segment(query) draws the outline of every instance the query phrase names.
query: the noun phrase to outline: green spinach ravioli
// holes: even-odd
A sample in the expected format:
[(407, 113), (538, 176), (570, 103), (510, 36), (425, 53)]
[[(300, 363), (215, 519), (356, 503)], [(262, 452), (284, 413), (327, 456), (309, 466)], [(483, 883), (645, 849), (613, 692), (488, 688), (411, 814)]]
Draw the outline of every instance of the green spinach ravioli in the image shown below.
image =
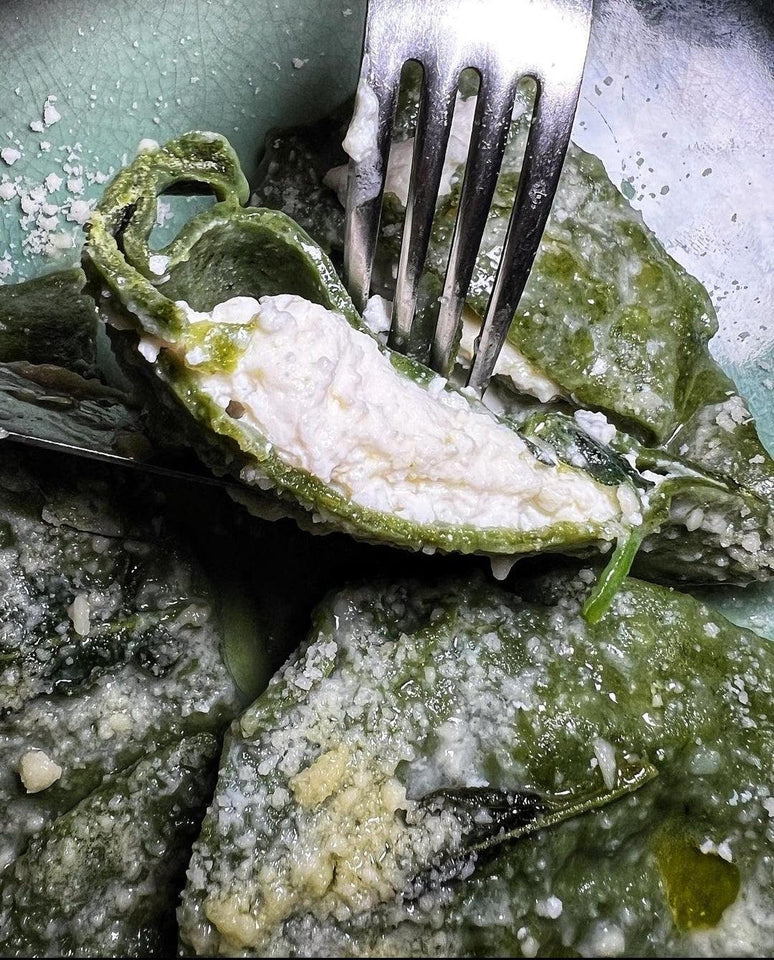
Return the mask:
[(771, 701), (774, 655), (770, 643), (732, 625), (693, 599), (641, 581), (626, 580), (606, 617), (592, 627), (580, 615), (593, 573), (584, 571), (521, 584), (522, 598), (478, 582), (378, 584), (338, 591), (319, 608), (306, 643), (232, 727), (225, 747), (215, 797), (194, 850), (179, 916), (183, 947), (199, 955), (278, 956), (533, 956), (670, 956), (770, 954), (774, 929), (772, 862), (774, 723)]
[[(537, 413), (540, 420), (557, 412), (567, 414), (599, 441), (652, 475), (691, 476), (694, 482), (682, 482), (656, 532), (647, 532), (634, 567), (638, 574), (668, 582), (747, 582), (771, 577), (774, 491), (774, 462), (758, 438), (752, 416), (733, 385), (710, 356), (708, 344), (718, 326), (708, 293), (669, 254), (609, 179), (600, 160), (571, 143), (543, 239), (498, 364), (487, 402), (519, 425)], [(284, 211), (297, 220), (339, 262), (343, 246), (344, 151), (339, 147), (348, 117), (343, 113), (313, 126), (270, 132), (260, 178), (251, 202)], [(470, 289), (457, 360), (467, 365), (494, 277), (518, 179), (528, 128), (529, 97), (524, 91), (518, 99), (502, 171)], [(399, 255), (408, 170), (419, 101), (419, 76), (416, 72), (402, 90), (396, 121), (397, 143), (391, 153), (375, 274), (383, 294), (390, 296)], [(426, 331), (437, 307), (460, 190), (465, 138), (453, 140), (435, 221), (417, 326)], [(464, 87), (459, 96), (454, 120), (468, 130), (473, 90)], [(384, 330), (384, 310), (375, 310), (376, 330)], [(574, 438), (568, 445), (576, 455), (580, 448)]]
[(0, 945), (4, 956), (165, 956), (176, 948), (175, 904), (190, 848), (211, 795), (222, 731), (245, 703), (225, 660), (225, 639), (213, 608), (211, 589), (183, 542), (161, 518), (158, 496), (148, 484), (90, 465), (87, 490), (76, 465), (30, 451), (14, 451), (4, 446), (0, 474), (0, 801)]
[[(86, 252), (91, 275), (110, 295), (101, 302), (105, 317), (137, 331), (134, 346), (153, 369), (154, 381), (198, 427), (201, 447), (210, 439), (210, 460), (235, 471), (246, 483), (280, 497), (291, 511), (311, 513), (311, 522), (377, 541), (417, 549), (515, 555), (553, 548), (576, 552), (608, 548), (642, 520), (636, 488), (625, 472), (604, 479), (545, 453), (471, 395), (458, 391), (423, 365), (381, 347), (355, 311), (328, 257), (295, 223), (278, 211), (241, 207), (242, 182), (236, 158), (227, 143), (211, 134), (190, 134), (159, 149), (141, 154), (109, 187), (92, 220)], [(180, 180), (208, 182), (221, 201), (190, 223), (163, 253), (164, 275), (154, 277), (147, 245), (158, 191)]]
[[(360, 316), (341, 282), (345, 111), (307, 128), (271, 132), (252, 198), (234, 151), (221, 135), (194, 130), (160, 146), (148, 141), (107, 187), (88, 224), (82, 268), (0, 288), (0, 425), (112, 453), (196, 453), (251, 515), (215, 491), (210, 501), (90, 464), (75, 466), (3, 445), (0, 487), (0, 952), (9, 956), (572, 956), (771, 956), (774, 948), (774, 647), (672, 585), (766, 582), (774, 570), (774, 465), (741, 398), (708, 353), (716, 322), (708, 294), (668, 254), (608, 178), (599, 160), (571, 145), (547, 229), (488, 393), (478, 398), (461, 386), (481, 322), (519, 177), (530, 104), (521, 96), (465, 312), (455, 368), (446, 379), (429, 370), (416, 343), (402, 356), (385, 345), (419, 99), (416, 77), (401, 93), (375, 275), (379, 293)], [(420, 299), (417, 329), (432, 325), (459, 197), (466, 131), (474, 102), (462, 89)], [(251, 556), (261, 603), (248, 616), (214, 546), (202, 571), (195, 543), (256, 532)], [(215, 202), (159, 250), (152, 243), (159, 196), (182, 189), (214, 194)], [(493, 585), (470, 554), (484, 556), (504, 586)], [(284, 664), (266, 687), (268, 659)]]

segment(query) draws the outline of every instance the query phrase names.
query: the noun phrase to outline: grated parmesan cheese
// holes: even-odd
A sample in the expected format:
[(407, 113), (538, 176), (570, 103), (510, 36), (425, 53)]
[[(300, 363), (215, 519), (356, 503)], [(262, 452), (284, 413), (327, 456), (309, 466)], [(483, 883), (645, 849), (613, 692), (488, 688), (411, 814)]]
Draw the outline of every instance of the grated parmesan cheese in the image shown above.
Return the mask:
[(43, 751), (38, 749), (33, 749), (25, 753), (22, 757), (19, 764), (19, 775), (28, 794), (41, 792), (49, 787), (55, 782), (61, 778), (63, 769)]

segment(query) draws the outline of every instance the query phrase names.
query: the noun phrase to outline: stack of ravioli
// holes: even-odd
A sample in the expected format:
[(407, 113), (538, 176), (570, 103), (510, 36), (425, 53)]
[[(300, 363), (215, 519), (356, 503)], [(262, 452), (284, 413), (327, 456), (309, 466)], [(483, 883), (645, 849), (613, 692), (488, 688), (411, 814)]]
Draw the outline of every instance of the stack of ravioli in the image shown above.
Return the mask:
[[(235, 154), (221, 136), (194, 132), (141, 153), (109, 184), (88, 228), (83, 269), (0, 290), (0, 410), (6, 422), (33, 417), (41, 430), (134, 451), (194, 451), (210, 470), (233, 481), (228, 490), (191, 495), (177, 485), (4, 446), (0, 475), (0, 789), (0, 951), (5, 956), (662, 956), (757, 956), (774, 954), (774, 651), (767, 640), (718, 612), (729, 587), (768, 581), (774, 570), (774, 465), (741, 398), (708, 353), (716, 321), (706, 291), (671, 259), (590, 155), (572, 146), (545, 236), (490, 388), (482, 399), (461, 387), (517, 183), (528, 120), (517, 117), (474, 279), (455, 369), (446, 380), (426, 368), (421, 349), (402, 357), (385, 347), (384, 299), (358, 315), (339, 278), (344, 213), (336, 193), (340, 121), (272, 135), (252, 202)], [(151, 247), (157, 196), (181, 183), (212, 191), (217, 201), (160, 250)], [(458, 169), (439, 205), (417, 326), (432, 324), (459, 193)], [(389, 300), (405, 199), (394, 171), (385, 202), (377, 283)], [(409, 90), (402, 101), (398, 135), (410, 142), (417, 97)], [(247, 571), (223, 560), (236, 537), (253, 544)]]

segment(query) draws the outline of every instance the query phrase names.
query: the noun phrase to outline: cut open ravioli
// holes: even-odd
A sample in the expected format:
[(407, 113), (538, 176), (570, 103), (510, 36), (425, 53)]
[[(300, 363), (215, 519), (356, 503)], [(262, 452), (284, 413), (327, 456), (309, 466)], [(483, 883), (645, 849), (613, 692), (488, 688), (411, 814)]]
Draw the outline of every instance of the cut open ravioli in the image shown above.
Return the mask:
[[(87, 254), (101, 284), (111, 293), (101, 306), (108, 318), (140, 334), (140, 351), (166, 389), (186, 409), (193, 433), (213, 466), (238, 472), (243, 480), (287, 504), (310, 523), (409, 548), (514, 555), (552, 549), (576, 552), (607, 548), (642, 520), (636, 487), (623, 475), (610, 484), (538, 447), (474, 398), (451, 387), (427, 368), (379, 345), (354, 309), (326, 254), (290, 219), (277, 211), (243, 208), (237, 162), (225, 141), (210, 134), (189, 134), (159, 150), (143, 153), (112, 182), (92, 220)], [(164, 278), (154, 274), (148, 242), (156, 190), (180, 179), (210, 182), (221, 202), (192, 221), (164, 252), (167, 264)]]
[[(638, 500), (629, 486), (605, 486), (579, 471), (540, 461), (520, 434), (495, 418), (485, 406), (453, 390), (439, 377), (418, 380), (405, 373), (399, 358), (382, 350), (371, 336), (352, 327), (344, 316), (292, 294), (261, 298), (236, 297), (205, 313), (192, 311), (186, 303), (179, 303), (190, 324), (185, 338), (172, 347), (191, 384), (221, 411), (237, 422), (241, 447), (263, 449), (263, 459), (273, 452), (286, 466), (314, 478), (354, 506), (415, 525), (424, 545), (435, 542), (433, 528), (475, 528), (528, 533), (542, 531), (556, 524), (603, 525), (631, 521), (637, 514)], [(232, 363), (218, 364), (218, 350), (226, 339), (236, 347)], [(261, 470), (258, 464), (246, 471), (247, 478), (261, 485)], [(267, 469), (266, 482), (275, 479)]]

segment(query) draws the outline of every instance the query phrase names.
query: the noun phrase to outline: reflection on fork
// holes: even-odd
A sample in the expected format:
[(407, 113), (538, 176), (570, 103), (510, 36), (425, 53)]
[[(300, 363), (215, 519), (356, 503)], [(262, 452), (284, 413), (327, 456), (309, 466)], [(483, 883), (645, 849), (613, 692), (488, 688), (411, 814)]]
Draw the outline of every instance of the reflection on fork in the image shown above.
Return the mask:
[(527, 75), (535, 80), (535, 101), (519, 187), (467, 384), (480, 394), (486, 389), (532, 265), (554, 197), (576, 109), (590, 30), (592, 0), (370, 0), (355, 113), (352, 126), (346, 220), (345, 269), (348, 286), (358, 309), (363, 310), (369, 294), (397, 96), (404, 63), (415, 59), (422, 67), (423, 79), (390, 334), (390, 346), (405, 352), (412, 335), (421, 273), (426, 258), (461, 73), (471, 67), (479, 74), (480, 82), (459, 205), (435, 328), (429, 346), (430, 366), (447, 376), (459, 338), (462, 311), (498, 177), (520, 80)]

